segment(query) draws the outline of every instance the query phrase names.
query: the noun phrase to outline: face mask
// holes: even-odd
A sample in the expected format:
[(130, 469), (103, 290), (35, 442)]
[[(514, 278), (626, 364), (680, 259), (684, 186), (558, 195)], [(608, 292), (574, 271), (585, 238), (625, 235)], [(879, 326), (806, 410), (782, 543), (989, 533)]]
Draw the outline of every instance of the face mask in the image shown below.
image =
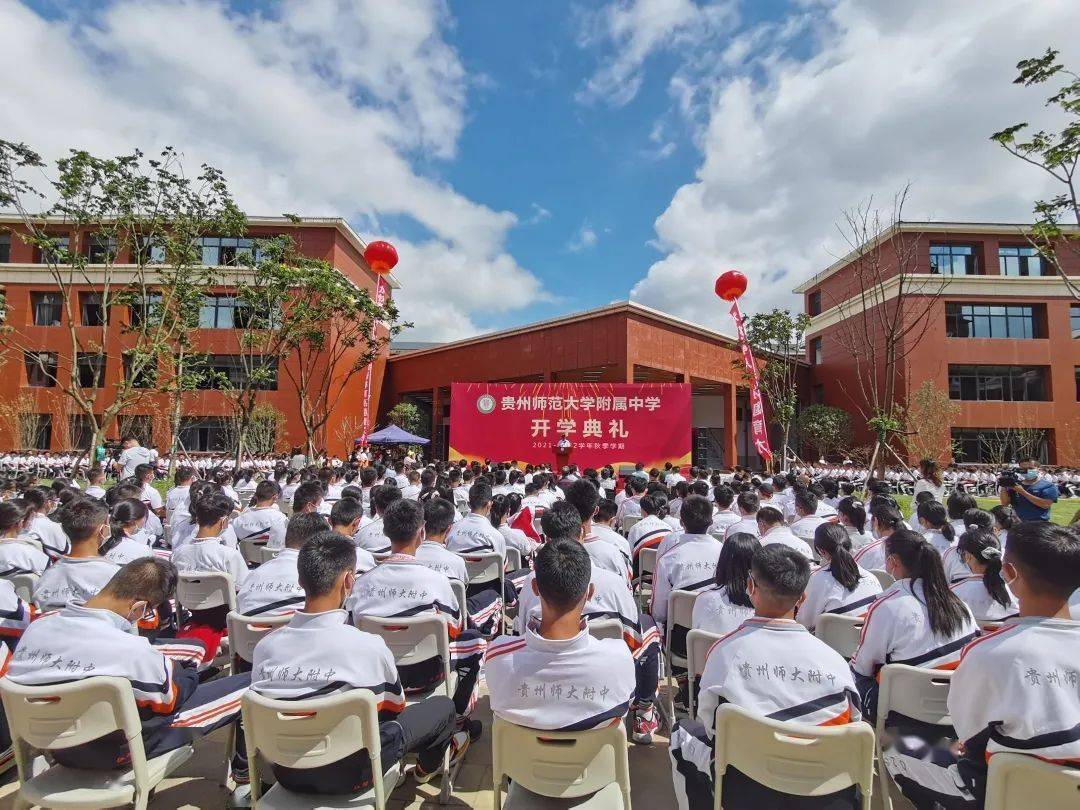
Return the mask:
[(1013, 574), (1011, 578), (1006, 578), (1006, 567), (1002, 567), (1002, 578), (1004, 582), (1007, 587), (1011, 588), (1013, 584), (1016, 580), (1018, 578), (1014, 568), (1010, 565), (1009, 568), (1012, 568)]
[(1034, 469), (1031, 469), (1024, 471), (1024, 480), (1031, 481), (1036, 479), (1038, 475), (1038, 471)]

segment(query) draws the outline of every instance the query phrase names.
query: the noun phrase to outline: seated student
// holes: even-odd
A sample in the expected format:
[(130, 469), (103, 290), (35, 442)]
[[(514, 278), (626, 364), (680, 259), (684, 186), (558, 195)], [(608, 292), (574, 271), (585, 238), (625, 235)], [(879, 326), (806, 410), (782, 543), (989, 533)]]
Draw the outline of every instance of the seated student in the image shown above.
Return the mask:
[(999, 504), (991, 508), (989, 511), (994, 520), (993, 531), (998, 539), (1003, 552), (1007, 550), (1008, 535), (1009, 531), (1021, 522), (1015, 511), (1012, 507)]
[[(801, 602), (810, 574), (810, 562), (802, 555), (781, 543), (763, 546), (754, 554), (748, 590), (756, 615), (714, 644), (709, 652), (701, 679), (696, 721), (679, 721), (672, 732), (670, 753), (676, 798), (681, 809), (713, 807), (712, 761), (716, 711), (723, 703), (730, 703), (764, 717), (820, 726), (855, 722), (860, 719), (859, 696), (846, 660), (794, 620), (794, 613)], [(723, 781), (723, 806), (745, 808), (858, 808), (857, 787), (820, 797), (794, 797), (759, 785), (734, 768), (727, 769)]]
[[(139, 620), (173, 596), (178, 576), (173, 564), (151, 557), (136, 560), (116, 570), (115, 575), (85, 603), (76, 602), (36, 620), (26, 630), (5, 674), (15, 683), (31, 686), (71, 682), (94, 676), (114, 676), (130, 680), (142, 724), (142, 736), (147, 758), (154, 758), (238, 720), (240, 698), (249, 685), (249, 675), (234, 675), (200, 685), (197, 669), (131, 631)], [(51, 755), (60, 764), (79, 769), (110, 770), (127, 761), (126, 744), (121, 734), (113, 733), (86, 744), (53, 751)], [(240, 744), (232, 763), (232, 775), (238, 786), (232, 798), (247, 798), (247, 764)], [(51, 664), (62, 660), (65, 666), (58, 668)], [(86, 504), (104, 508), (92, 500)]]
[(263, 480), (255, 488), (253, 499), (254, 503), (233, 520), (231, 526), (239, 541), (250, 540), (264, 544), (268, 550), (279, 550), (283, 548), (287, 519), (278, 506), (280, 495), (280, 488), (277, 483), (271, 480)]
[(292, 494), (292, 508), (293, 514), (309, 512), (323, 512), (322, 507), (325, 495), (325, 491), (321, 482), (317, 480), (308, 480), (299, 484)]
[[(375, 695), (379, 708), (382, 767), (384, 772), (410, 753), (417, 753), (419, 762), (414, 775), (425, 783), (440, 771), (446, 746), (452, 745), (453, 762), (458, 762), (469, 747), (469, 734), (455, 730), (457, 716), (451, 699), (437, 695), (407, 707), (394, 658), (381, 637), (361, 631), (351, 625), (342, 604), (353, 591), (356, 564), (355, 547), (350, 539), (325, 530), (307, 541), (300, 550), (297, 561), (299, 582), (306, 596), (303, 609), (294, 613), (288, 624), (260, 640), (253, 653), (252, 688), (262, 695), (279, 700), (300, 700), (364, 688)], [(305, 793), (350, 794), (366, 790), (372, 785), (371, 764), (365, 749), (337, 761), (314, 769), (294, 769), (274, 765), (275, 779), (287, 789)], [(290, 674), (297, 671), (313, 674), (314, 678), (293, 679)]]
[[(451, 647), (451, 660), (459, 675), (454, 697), (455, 708), (474, 740), (480, 733), (480, 722), (464, 720), (474, 705), (482, 655), (486, 646), (478, 631), (468, 630), (448, 576), (433, 570), (417, 559), (415, 554), (424, 537), (424, 508), (416, 500), (399, 499), (386, 508), (383, 529), (391, 543), (392, 554), (372, 570), (357, 577), (346, 607), (355, 622), (361, 615), (383, 618), (410, 617), (433, 614), (445, 619)], [(443, 680), (443, 662), (437, 657), (400, 667), (399, 673), (406, 690), (425, 691)]]
[(886, 556), (885, 542), (891, 534), (903, 528), (904, 524), (901, 512), (892, 503), (880, 503), (871, 507), (871, 530), (876, 540), (863, 546), (854, 555), (855, 560), (863, 570), (885, 570)]
[(794, 519), (790, 525), (790, 530), (792, 534), (809, 545), (813, 542), (815, 530), (827, 519), (817, 514), (819, 503), (817, 496), (811, 491), (800, 487), (796, 489), (793, 496), (794, 514)]
[(104, 482), (106, 478), (105, 471), (100, 468), (94, 468), (89, 471), (86, 476), (88, 484), (84, 492), (89, 497), (100, 500), (104, 498), (105, 494)]
[(30, 504), (22, 498), (0, 502), (0, 577), (6, 577), (16, 574), (42, 574), (50, 564), (50, 559), (37, 542), (32, 541), (27, 538), (25, 531), (34, 512)]
[(971, 529), (961, 535), (958, 545), (958, 552), (972, 575), (953, 584), (950, 589), (971, 609), (976, 621), (997, 621), (1016, 616), (1018, 611), (1017, 601), (1002, 577), (1002, 553), (997, 538), (990, 532), (979, 529)]
[(490, 523), (503, 535), (506, 547), (516, 548), (520, 553), (523, 561), (534, 553), (539, 544), (528, 536), (523, 530), (512, 526), (510, 520), (520, 509), (522, 498), (516, 493), (512, 492), (500, 495), (493, 495), (492, 506), (489, 516)]
[(490, 517), (493, 498), (492, 487), (484, 481), (473, 484), (469, 489), (468, 496), (469, 514), (453, 525), (448, 535), (446, 545), (449, 550), (458, 554), (471, 554), (497, 552), (505, 557), (506, 542), (504, 537), (492, 524)]
[(938, 552), (943, 555), (956, 544), (956, 539), (959, 534), (950, 523), (946, 507), (935, 500), (927, 500), (917, 506), (916, 515), (918, 522), (918, 529)]
[(621, 529), (623, 518), (641, 516), (640, 500), (644, 497), (648, 483), (646, 478), (635, 475), (631, 475), (627, 480), (623, 492), (624, 496), (621, 500), (616, 496), (618, 507), (616, 518), (616, 525)]
[(716, 508), (709, 533), (715, 536), (724, 536), (727, 528), (741, 520), (742, 516), (732, 508), (735, 500), (735, 492), (727, 485), (716, 486), (713, 491)]
[(110, 514), (111, 536), (100, 548), (100, 553), (108, 560), (118, 565), (123, 565), (133, 560), (154, 555), (151, 545), (153, 541), (152, 535), (145, 530), (145, 524), (149, 511), (144, 502), (129, 498), (117, 502), (113, 507)]
[[(687, 496), (680, 511), (680, 519), (685, 530), (678, 543), (657, 557), (650, 608), (650, 612), (662, 634), (666, 626), (668, 597), (673, 590), (700, 591), (713, 585), (722, 544), (707, 533), (712, 523), (712, 505), (704, 496), (693, 494)], [(674, 627), (674, 637), (667, 642), (678, 653), (685, 653), (685, 636), (690, 628)]]
[[(941, 555), (947, 579), (952, 583), (958, 582), (971, 576), (973, 572), (965, 563), (965, 559), (959, 550), (958, 543), (955, 543)], [(976, 530), (988, 533), (993, 533), (994, 527), (994, 517), (988, 512), (978, 508), (973, 508), (965, 511), (963, 517), (965, 528), (956, 533), (958, 537), (966, 531)]]
[(851, 541), (843, 527), (830, 523), (823, 523), (815, 530), (814, 547), (821, 561), (821, 567), (812, 572), (806, 591), (805, 599), (796, 615), (796, 620), (809, 630), (814, 631), (818, 620), (824, 613), (852, 616), (862, 616), (881, 593), (881, 585), (874, 575), (858, 566), (851, 554)]
[(621, 576), (629, 582), (632, 580), (630, 559), (616, 546), (603, 540), (593, 532), (592, 520), (596, 513), (600, 499), (600, 493), (596, 486), (588, 479), (578, 479), (566, 489), (566, 500), (576, 508), (581, 519), (584, 536), (583, 543), (592, 560), (593, 565)]
[(400, 489), (394, 486), (385, 484), (375, 486), (371, 493), (371, 506), (375, 517), (371, 522), (359, 529), (355, 536), (355, 542), (359, 549), (363, 549), (372, 554), (385, 554), (391, 552), (391, 544), (389, 539), (383, 532), (383, 517), (386, 510), (394, 503), (402, 498)]
[(782, 513), (774, 507), (766, 506), (758, 510), (756, 517), (760, 541), (763, 546), (780, 543), (787, 546), (804, 555), (808, 560), (813, 561), (813, 553), (809, 545), (802, 539), (794, 535), (790, 529), (784, 524)]
[(598, 502), (592, 521), (592, 534), (602, 541), (607, 542), (614, 546), (628, 559), (633, 555), (628, 539), (615, 529), (615, 519), (617, 508), (612, 499), (602, 496)]
[(536, 554), (534, 574), (526, 586), (540, 604), (524, 628), (524, 638), (503, 636), (492, 643), (485, 657), (485, 670), (492, 711), (501, 718), (518, 725), (544, 730), (575, 731), (599, 727), (625, 716), (635, 695), (636, 681), (634, 660), (626, 646), (613, 639), (600, 640), (590, 635), (583, 615), (594, 595), (593, 565), (581, 543), (569, 538), (550, 537)]
[(1080, 717), (1080, 693), (1077, 689), (1077, 664), (1080, 659), (1080, 623), (1069, 619), (1069, 595), (1080, 587), (1080, 536), (1061, 526), (1031, 521), (1012, 528), (1002, 570), (1018, 600), (1020, 618), (1007, 622), (1004, 628), (967, 644), (951, 680), (947, 707), (962, 746), (959, 762), (949, 767), (887, 751), (884, 761), (905, 795), (920, 807), (933, 807), (935, 802), (951, 810), (982, 808), (985, 799), (988, 764), (994, 754), (1007, 751), (1080, 768), (1080, 739), (1075, 730)]
[(977, 509), (978, 505), (974, 497), (968, 493), (960, 490), (955, 490), (948, 497), (946, 502), (948, 517), (953, 526), (956, 537), (968, 529), (964, 519), (964, 513), (970, 509)]
[(99, 552), (100, 546), (109, 535), (109, 511), (105, 505), (92, 499), (83, 498), (63, 508), (62, 525), (70, 547), (69, 554), (57, 560), (40, 578), (34, 588), (32, 600), (42, 611), (59, 609), (72, 602), (85, 602), (98, 593), (119, 569), (118, 565), (102, 557)]
[[(364, 524), (364, 512), (359, 498), (344, 496), (333, 504), (330, 513), (329, 524), (332, 531), (353, 539), (354, 543), (358, 543), (359, 530)], [(371, 552), (357, 545), (357, 573), (363, 573), (375, 567), (376, 561)], [(343, 491), (357, 488), (346, 487)]]
[(285, 536), (285, 548), (274, 557), (248, 573), (237, 594), (237, 612), (245, 616), (276, 616), (292, 614), (303, 601), (303, 591), (299, 584), (297, 570), (297, 560), (300, 549), (306, 541), (327, 529), (326, 519), (321, 515), (313, 512), (296, 514), (289, 519)]
[(154, 464), (140, 464), (135, 467), (134, 482), (141, 486), (141, 493), (140, 500), (147, 505), (148, 509), (160, 518), (165, 516), (164, 502), (160, 494), (153, 485), (155, 474)]
[(976, 637), (978, 628), (969, 608), (949, 589), (938, 553), (922, 535), (902, 528), (890, 534), (884, 541), (886, 554), (885, 569), (897, 580), (871, 606), (866, 615), (859, 646), (851, 664), (864, 701), (864, 713), (872, 719), (876, 712), (878, 670), (887, 663), (897, 663), (939, 669), (954, 669), (964, 645)]
[(701, 592), (695, 601), (692, 616), (692, 629), (698, 629), (719, 635), (724, 635), (738, 628), (744, 620), (753, 615), (753, 606), (746, 591), (753, 555), (760, 546), (758, 538), (747, 533), (736, 533), (723, 542), (716, 569), (715, 585)]
[[(199, 528), (194, 512), (194, 504), (207, 497), (224, 494), (222, 488), (212, 481), (196, 481), (191, 487), (190, 500), (187, 506), (187, 514), (178, 514), (172, 528), (170, 543), (171, 548), (174, 554), (190, 542), (195, 536)], [(219, 537), (219, 542), (234, 549), (238, 548), (238, 542), (232, 527), (228, 526)], [(121, 490), (124, 485), (120, 485), (110, 490), (110, 495), (116, 490)]]
[(739, 493), (736, 499), (736, 509), (740, 519), (725, 528), (725, 539), (737, 533), (748, 533), (758, 537), (759, 532), (756, 515), (760, 507), (760, 500), (758, 494), (750, 490)]
[(38, 541), (42, 550), (53, 561), (68, 553), (70, 548), (68, 538), (58, 522), (50, 517), (57, 504), (57, 496), (51, 488), (43, 487), (33, 487), (24, 491), (21, 496), (29, 505), (32, 511), (25, 532), (26, 538)]
[(873, 535), (866, 531), (866, 522), (867, 516), (865, 507), (862, 501), (852, 496), (846, 496), (837, 503), (838, 524), (842, 526), (848, 534), (851, 541), (853, 551), (857, 551), (873, 541)]
[(673, 532), (672, 527), (661, 517), (667, 502), (658, 495), (650, 494), (642, 497), (637, 503), (638, 513), (642, 518), (630, 528), (627, 538), (632, 550), (632, 558), (636, 572), (641, 551), (646, 548), (656, 548)]

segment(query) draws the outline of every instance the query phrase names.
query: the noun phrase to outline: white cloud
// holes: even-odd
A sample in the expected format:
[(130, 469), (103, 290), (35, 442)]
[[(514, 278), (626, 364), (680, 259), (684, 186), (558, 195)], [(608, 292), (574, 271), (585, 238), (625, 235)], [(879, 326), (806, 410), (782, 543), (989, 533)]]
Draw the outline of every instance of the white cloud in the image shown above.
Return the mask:
[(594, 229), (588, 222), (584, 222), (566, 244), (566, 249), (573, 253), (579, 253), (592, 248), (596, 245), (599, 240), (598, 236)]
[(526, 224), (533, 225), (537, 224), (548, 219), (552, 216), (551, 211), (536, 202), (531, 203), (532, 215), (526, 220)]
[[(1048, 188), (1038, 171), (1009, 156), (987, 138), (1013, 122), (1045, 120), (1043, 99), (1050, 91), (1013, 86), (1014, 62), (1057, 45), (1074, 70), (1080, 62), (1080, 47), (1065, 33), (1080, 30), (1080, 5), (1064, 0), (1019, 3), (1014, 0), (977, 0), (944, 4), (927, 0), (913, 4), (840, 0), (791, 25), (744, 32), (745, 42), (728, 44), (726, 75), (679, 72), (673, 89), (694, 126), (694, 98), (705, 101), (705, 115), (695, 135), (703, 156), (694, 180), (680, 187), (656, 222), (657, 244), (665, 254), (633, 289), (632, 298), (700, 322), (730, 329), (726, 312), (711, 294), (713, 280), (723, 270), (737, 266), (752, 280), (745, 303), (749, 309), (801, 305), (789, 290), (845, 252), (834, 226), (843, 211), (872, 196), (887, 207), (893, 193), (910, 181), (914, 184), (906, 219), (1022, 221), (1031, 217), (1031, 203)], [(786, 48), (794, 29), (815, 31), (820, 45), (810, 57), (792, 58)]]
[[(0, 108), (5, 111), (4, 138), (26, 141), (47, 157), (57, 157), (74, 145), (98, 153), (124, 153), (138, 146), (150, 154), (165, 145), (176, 145), (192, 168), (204, 162), (223, 169), (240, 204), (249, 212), (347, 216), (363, 232), (381, 236), (380, 217), (394, 216), (411, 218), (432, 235), (418, 250), (404, 244), (398, 274), (405, 288), (399, 296), (405, 318), (416, 323), (415, 337), (456, 337), (475, 332), (477, 313), (523, 306), (544, 292), (539, 281), (515, 262), (505, 249), (507, 231), (517, 222), (513, 213), (487, 208), (413, 168), (414, 158), (452, 158), (464, 123), (468, 77), (456, 53), (441, 37), (449, 21), (441, 0), (318, 0), (282, 5), (276, 14), (240, 14), (208, 0), (122, 0), (94, 10), (93, 19), (47, 21), (14, 0), (0, 0), (0, 50), (13, 69), (0, 86)], [(473, 283), (474, 278), (511, 279), (522, 295)], [(458, 309), (451, 318), (442, 309), (453, 286)], [(454, 273), (462, 264), (470, 267), (467, 286)]]

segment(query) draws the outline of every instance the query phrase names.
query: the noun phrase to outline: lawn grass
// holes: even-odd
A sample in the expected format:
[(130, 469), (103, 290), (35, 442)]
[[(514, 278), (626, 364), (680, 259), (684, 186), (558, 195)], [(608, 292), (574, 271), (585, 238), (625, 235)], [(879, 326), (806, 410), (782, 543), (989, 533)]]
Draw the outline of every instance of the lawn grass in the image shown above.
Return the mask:
[[(1063, 525), (1068, 525), (1074, 515), (1080, 508), (1080, 499), (1076, 498), (1060, 500), (1051, 507), (1051, 522)], [(912, 496), (899, 495), (895, 496), (905, 516), (910, 516)], [(988, 510), (1001, 502), (996, 498), (976, 498), (979, 507)]]

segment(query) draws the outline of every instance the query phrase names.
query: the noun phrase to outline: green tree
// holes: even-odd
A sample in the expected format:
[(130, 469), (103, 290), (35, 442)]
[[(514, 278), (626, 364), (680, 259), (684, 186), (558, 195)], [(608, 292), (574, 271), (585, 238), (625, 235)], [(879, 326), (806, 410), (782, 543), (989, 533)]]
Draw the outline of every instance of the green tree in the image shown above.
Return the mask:
[(851, 416), (847, 411), (830, 405), (814, 404), (803, 409), (799, 414), (797, 422), (800, 435), (803, 441), (810, 449), (814, 458), (827, 458), (849, 444), (852, 436)]
[(388, 422), (395, 425), (408, 432), (417, 435), (422, 427), (422, 416), (416, 405), (410, 402), (400, 401), (387, 414)]
[(960, 411), (960, 406), (950, 398), (948, 391), (941, 389), (931, 380), (925, 380), (919, 387), (909, 394), (903, 412), (903, 432), (899, 434), (909, 458), (918, 461), (925, 458), (941, 463), (949, 460), (954, 454), (954, 444), (948, 432)]
[(1065, 233), (1061, 226), (1062, 220), (1069, 219), (1080, 226), (1080, 201), (1077, 190), (1076, 173), (1080, 156), (1080, 75), (1067, 69), (1058, 59), (1059, 51), (1049, 48), (1042, 56), (1023, 60), (1016, 64), (1019, 73), (1013, 83), (1029, 87), (1060, 79), (1065, 81), (1046, 101), (1046, 107), (1055, 107), (1064, 115), (1064, 122), (1059, 132), (1038, 131), (1030, 133), (1026, 122), (1018, 123), (993, 134), (991, 138), (1012, 155), (1040, 169), (1056, 181), (1059, 192), (1048, 199), (1036, 200), (1033, 208), (1036, 220), (1027, 236), (1032, 245), (1065, 283), (1072, 296), (1080, 300), (1080, 284), (1066, 273), (1055, 248), (1060, 246), (1076, 255), (1080, 255), (1080, 236)]

